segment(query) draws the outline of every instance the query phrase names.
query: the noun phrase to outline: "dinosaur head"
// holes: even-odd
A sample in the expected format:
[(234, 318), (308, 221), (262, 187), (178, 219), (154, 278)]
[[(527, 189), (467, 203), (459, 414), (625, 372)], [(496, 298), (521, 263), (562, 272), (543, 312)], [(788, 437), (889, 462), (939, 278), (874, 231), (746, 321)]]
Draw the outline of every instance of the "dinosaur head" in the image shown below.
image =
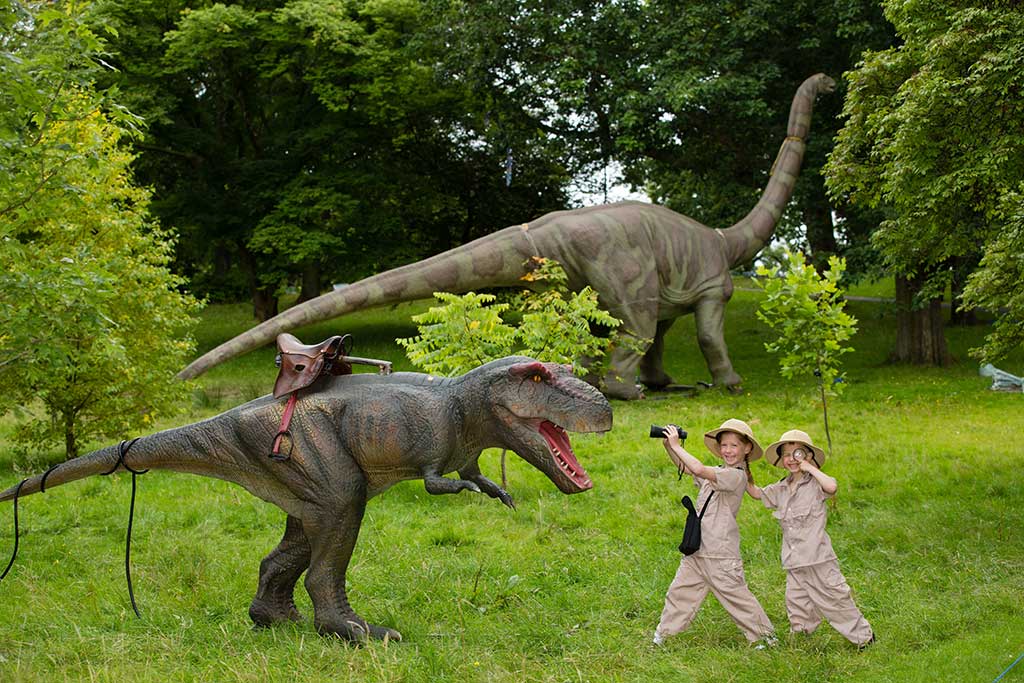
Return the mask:
[(599, 391), (573, 375), (570, 366), (542, 362), (526, 357), (508, 357), (483, 366), (488, 375), (488, 392), (501, 446), (511, 450), (540, 470), (564, 493), (578, 493), (592, 488), (593, 484), (585, 469), (580, 465), (571, 447), (568, 432), (605, 432), (612, 428), (612, 410), (607, 400)]

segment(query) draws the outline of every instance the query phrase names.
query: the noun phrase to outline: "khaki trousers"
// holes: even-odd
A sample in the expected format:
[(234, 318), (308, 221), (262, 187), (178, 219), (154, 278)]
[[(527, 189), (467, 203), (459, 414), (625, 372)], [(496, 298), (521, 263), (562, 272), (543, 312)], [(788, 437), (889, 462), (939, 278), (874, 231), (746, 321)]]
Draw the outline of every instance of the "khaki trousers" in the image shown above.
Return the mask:
[(813, 632), (820, 624), (823, 617), (842, 635), (856, 645), (866, 645), (873, 637), (872, 628), (854, 603), (851, 591), (835, 560), (787, 570), (786, 606), (792, 632)]
[(656, 632), (663, 636), (671, 636), (687, 629), (710, 590), (750, 642), (754, 642), (774, 632), (774, 628), (768, 617), (745, 583), (742, 560), (704, 558), (691, 555), (684, 557), (666, 594), (665, 603)]

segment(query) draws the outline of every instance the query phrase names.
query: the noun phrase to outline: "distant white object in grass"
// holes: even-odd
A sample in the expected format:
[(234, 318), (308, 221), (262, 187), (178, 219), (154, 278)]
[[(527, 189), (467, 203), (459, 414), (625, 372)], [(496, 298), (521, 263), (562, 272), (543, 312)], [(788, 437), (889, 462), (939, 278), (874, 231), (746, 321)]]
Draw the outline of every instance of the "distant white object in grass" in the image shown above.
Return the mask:
[(990, 364), (985, 364), (980, 367), (979, 375), (993, 378), (993, 383), (990, 389), (996, 391), (1003, 391), (1020, 392), (1024, 391), (1024, 378), (1019, 377), (999, 369)]

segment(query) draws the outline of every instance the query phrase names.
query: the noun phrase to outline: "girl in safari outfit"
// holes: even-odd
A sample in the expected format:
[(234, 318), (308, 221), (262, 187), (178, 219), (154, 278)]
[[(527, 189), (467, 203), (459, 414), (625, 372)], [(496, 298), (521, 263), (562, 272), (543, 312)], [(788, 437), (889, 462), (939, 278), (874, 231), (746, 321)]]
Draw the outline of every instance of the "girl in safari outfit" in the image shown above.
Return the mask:
[(762, 449), (756, 441), (749, 426), (741, 420), (729, 419), (719, 428), (704, 434), (704, 443), (710, 451), (724, 460), (725, 466), (707, 467), (682, 447), (677, 429), (673, 426), (666, 427), (665, 447), (671, 460), (682, 470), (692, 475), (699, 492), (695, 506), (698, 511), (703, 509), (706, 501), (711, 498), (701, 523), (702, 542), (699, 551), (684, 557), (666, 594), (664, 608), (652, 642), (660, 646), (666, 637), (677, 634), (688, 628), (710, 590), (751, 643), (761, 641), (759, 646), (775, 644), (774, 627), (759, 603), (747, 587), (739, 547), (739, 532), (736, 519), (747, 481), (747, 463), (761, 457)]
[(850, 589), (840, 570), (837, 558), (826, 530), (826, 500), (834, 496), (837, 490), (836, 480), (820, 471), (826, 456), (820, 448), (815, 447), (806, 433), (798, 430), (789, 430), (766, 449), (766, 457), (772, 464), (789, 471), (787, 478), (761, 489), (750, 480), (746, 492), (769, 508), (782, 527), (781, 562), (787, 573), (786, 605), (791, 631), (811, 633), (820, 625), (823, 616), (845, 638), (862, 648), (874, 641), (872, 628), (854, 603)]

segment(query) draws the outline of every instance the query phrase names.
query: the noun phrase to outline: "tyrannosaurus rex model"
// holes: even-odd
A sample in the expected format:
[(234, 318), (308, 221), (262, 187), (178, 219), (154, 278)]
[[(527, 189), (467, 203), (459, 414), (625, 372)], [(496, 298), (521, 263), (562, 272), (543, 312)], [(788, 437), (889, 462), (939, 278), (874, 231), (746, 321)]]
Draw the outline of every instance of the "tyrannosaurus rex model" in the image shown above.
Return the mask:
[(510, 227), (422, 261), (375, 275), (287, 310), (200, 357), (179, 374), (186, 380), (228, 359), (270, 343), (282, 332), (368, 307), (427, 298), (437, 291), (462, 292), (488, 287), (521, 286), (530, 256), (543, 256), (558, 261), (568, 274), (570, 287), (577, 291), (588, 285), (598, 292), (602, 307), (620, 319), (628, 335), (652, 341), (643, 354), (621, 346), (612, 352), (609, 375), (604, 379), (605, 394), (619, 398), (637, 398), (642, 394), (634, 382), (638, 369), (641, 383), (656, 389), (673, 383), (662, 367), (664, 335), (678, 316), (693, 312), (696, 320), (698, 342), (715, 383), (733, 388), (742, 382), (729, 360), (723, 331), (725, 305), (733, 291), (729, 269), (751, 260), (771, 236), (794, 187), (802, 160), (815, 96), (834, 89), (834, 81), (821, 73), (805, 80), (793, 98), (786, 136), (761, 199), (748, 215), (729, 229), (712, 229), (663, 207), (633, 201), (548, 214), (526, 224)]
[[(345, 590), (346, 573), (368, 499), (400, 480), (422, 478), (428, 493), (482, 492), (513, 507), (511, 496), (482, 474), (477, 462), (483, 448), (509, 448), (545, 474), (565, 494), (592, 489), (592, 481), (574, 456), (566, 431), (585, 432), (609, 431), (613, 412), (603, 395), (563, 366), (521, 357), (510, 357), (491, 362), (456, 378), (439, 378), (417, 373), (361, 374), (322, 378), (296, 403), (291, 457), (281, 462), (268, 457), (268, 446), (282, 417), (284, 402), (267, 395), (205, 421), (143, 437), (131, 446), (127, 456), (115, 445), (72, 460), (0, 493), (0, 502), (39, 492), (44, 485), (50, 487), (117, 469), (167, 469), (219, 478), (237, 483), (255, 495), (282, 508), (288, 514), (283, 540), (261, 563), (257, 593), (248, 612), (257, 626), (300, 619), (293, 600), (294, 585), (305, 570), (317, 631), (353, 640), (401, 638), (395, 630), (367, 623), (350, 607)], [(443, 476), (456, 471), (458, 479)]]

